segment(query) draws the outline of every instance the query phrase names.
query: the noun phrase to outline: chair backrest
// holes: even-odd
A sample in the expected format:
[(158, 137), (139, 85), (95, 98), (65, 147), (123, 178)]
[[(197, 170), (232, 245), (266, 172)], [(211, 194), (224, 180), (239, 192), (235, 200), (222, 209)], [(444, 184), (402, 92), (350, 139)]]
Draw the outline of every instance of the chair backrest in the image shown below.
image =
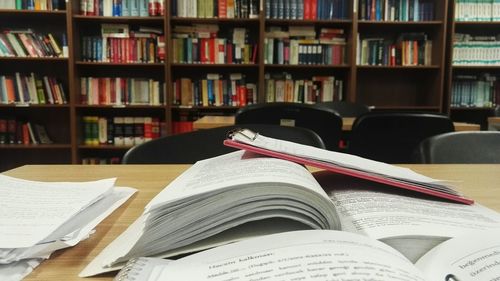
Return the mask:
[(331, 102), (320, 102), (315, 105), (320, 106), (332, 109), (338, 113), (341, 117), (357, 117), (363, 114), (370, 112), (370, 107), (366, 105), (363, 104), (344, 101), (333, 101)]
[(370, 159), (390, 163), (410, 163), (414, 162), (413, 153), (419, 143), (426, 138), (443, 133), (454, 131), (454, 126), (452, 120), (448, 117), (443, 115), (424, 113), (399, 113), (395, 112), (387, 113), (369, 112), (355, 119), (348, 143), (347, 152)]
[(274, 125), (258, 124), (248, 124), (244, 126), (227, 126), (201, 130), (159, 138), (133, 147), (127, 151), (122, 160), (122, 164), (191, 164), (197, 161), (235, 151), (236, 149), (222, 145), (226, 137), (228, 132), (239, 127), (247, 128), (266, 136), (272, 137), (321, 148), (325, 148), (324, 144), (320, 137), (312, 131), (304, 128), (290, 127), (286, 127)]
[(235, 125), (250, 124), (269, 124), (307, 128), (317, 133), (325, 143), (326, 149), (335, 151), (339, 149), (339, 145), (342, 129), (342, 118), (334, 110), (330, 109), (306, 104), (296, 103), (287, 103), (278, 102), (274, 103), (264, 103), (249, 105), (238, 110), (235, 116)]
[(428, 164), (447, 164), (455, 163), (459, 164), (478, 163), (500, 163), (500, 132), (492, 131), (464, 131), (462, 132), (454, 132), (437, 135), (423, 140), (419, 145), (416, 151), (416, 162)]

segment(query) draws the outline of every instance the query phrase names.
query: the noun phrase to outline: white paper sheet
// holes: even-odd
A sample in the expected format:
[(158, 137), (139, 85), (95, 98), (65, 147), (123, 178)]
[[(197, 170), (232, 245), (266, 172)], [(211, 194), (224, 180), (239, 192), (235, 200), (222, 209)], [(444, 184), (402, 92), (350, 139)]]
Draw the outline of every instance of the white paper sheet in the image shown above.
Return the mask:
[(0, 175), (0, 248), (13, 248), (30, 247), (45, 239), (59, 227), (87, 207), (111, 191), (116, 179), (110, 179), (88, 182), (59, 182), (55, 183), (31, 181)]

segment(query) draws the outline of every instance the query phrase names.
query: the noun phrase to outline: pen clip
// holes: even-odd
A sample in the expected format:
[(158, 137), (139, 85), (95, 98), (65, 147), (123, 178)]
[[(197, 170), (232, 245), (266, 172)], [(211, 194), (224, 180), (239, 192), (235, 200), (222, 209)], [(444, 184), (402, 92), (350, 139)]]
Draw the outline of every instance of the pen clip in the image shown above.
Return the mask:
[(251, 141), (254, 141), (257, 137), (259, 134), (248, 129), (242, 128), (237, 128), (228, 132), (227, 137), (229, 139), (233, 139), (233, 137), (237, 134), (241, 135), (242, 136)]

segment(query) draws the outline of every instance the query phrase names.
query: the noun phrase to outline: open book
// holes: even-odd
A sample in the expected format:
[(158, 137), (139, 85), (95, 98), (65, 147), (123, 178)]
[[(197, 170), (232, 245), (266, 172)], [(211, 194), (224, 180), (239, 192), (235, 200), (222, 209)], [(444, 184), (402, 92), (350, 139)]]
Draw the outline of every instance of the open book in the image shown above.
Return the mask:
[(197, 281), (212, 280), (239, 280), (243, 281), (256, 280), (337, 280), (432, 281), (497, 280), (500, 276), (500, 267), (498, 260), (500, 245), (499, 239), (500, 231), (488, 232), (478, 232), (468, 236), (451, 239), (443, 243), (421, 258), (415, 265), (392, 248), (376, 240), (351, 233), (328, 230), (305, 230), (269, 235), (247, 240), (209, 250), (174, 261), (150, 258), (140, 259), (118, 275), (120, 281), (139, 280), (149, 281), (164, 280), (178, 281), (183, 280)]
[(180, 254), (189, 253), (256, 236), (295, 230), (312, 229), (342, 230), (361, 234), (384, 242), (392, 246), (414, 261), (434, 246), (450, 238), (476, 230), (500, 228), (500, 215), (478, 204), (468, 205), (436, 200), (436, 198), (405, 190), (385, 187), (381, 184), (323, 171), (313, 174), (303, 166), (286, 160), (264, 157), (244, 151), (236, 152), (197, 162), (162, 190), (146, 207), (142, 215), (123, 233), (108, 246), (81, 272), (80, 276), (89, 276), (121, 268), (129, 259), (146, 256), (173, 257)]
[(416, 173), (408, 169), (348, 154), (330, 151), (314, 147), (278, 139), (263, 136), (248, 129), (239, 129), (229, 133), (228, 139), (224, 141), (225, 145), (250, 151), (264, 155), (275, 157), (328, 170), (334, 172), (381, 183), (392, 186), (418, 192), (467, 204), (472, 204), (474, 200), (465, 198), (450, 186), (443, 181), (432, 179)]

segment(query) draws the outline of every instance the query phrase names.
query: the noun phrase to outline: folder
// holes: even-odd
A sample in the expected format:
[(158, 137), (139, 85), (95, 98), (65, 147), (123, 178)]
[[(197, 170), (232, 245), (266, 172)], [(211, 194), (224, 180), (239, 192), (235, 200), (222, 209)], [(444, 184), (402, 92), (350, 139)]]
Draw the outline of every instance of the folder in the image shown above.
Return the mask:
[(387, 185), (421, 193), (465, 204), (473, 204), (473, 200), (463, 196), (445, 181), (433, 179), (417, 173), (409, 169), (396, 166), (385, 163), (367, 159), (353, 155), (337, 152), (268, 137), (259, 134), (248, 129), (236, 129), (228, 133), (227, 139), (224, 141), (224, 145), (253, 152), (259, 154), (279, 158), (314, 167)]

